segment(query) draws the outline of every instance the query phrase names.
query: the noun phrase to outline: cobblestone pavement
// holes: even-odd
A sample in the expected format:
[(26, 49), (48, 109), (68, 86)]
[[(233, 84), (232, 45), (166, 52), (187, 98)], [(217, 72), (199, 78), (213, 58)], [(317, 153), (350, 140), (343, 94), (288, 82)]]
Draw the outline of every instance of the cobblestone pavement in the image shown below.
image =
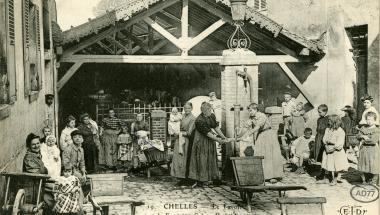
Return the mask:
[[(98, 197), (109, 200), (132, 199), (145, 202), (144, 206), (137, 207), (136, 214), (175, 215), (185, 215), (216, 214), (224, 215), (235, 214), (240, 215), (249, 214), (241, 200), (238, 192), (233, 191), (227, 186), (197, 188), (193, 189), (189, 188), (175, 186), (176, 181), (172, 177), (166, 176), (157, 176), (149, 179), (142, 177), (133, 177), (129, 178), (124, 181), (124, 195), (113, 197)], [(299, 175), (292, 172), (287, 171), (283, 180), (279, 185), (301, 185), (306, 186), (308, 190), (304, 191), (288, 191), (285, 196), (294, 197), (326, 197), (327, 201), (325, 205), (325, 210), (327, 215), (333, 214), (352, 215), (378, 215), (378, 203), (361, 203), (354, 200), (350, 195), (350, 190), (360, 178), (359, 174), (356, 171), (345, 174), (343, 183), (333, 186), (326, 184), (315, 184), (316, 180), (308, 174)], [(267, 193), (258, 193), (254, 195), (252, 203), (252, 210), (251, 214), (264, 215), (270, 214), (279, 215), (280, 211), (279, 206), (275, 201), (278, 196), (277, 192), (268, 191)], [(131, 213), (128, 205), (112, 205), (110, 208), (110, 214), (122, 215)], [(349, 211), (342, 211), (353, 206), (358, 206), (362, 213), (357, 213)], [(85, 209), (88, 214), (92, 213), (90, 205), (86, 205)]]

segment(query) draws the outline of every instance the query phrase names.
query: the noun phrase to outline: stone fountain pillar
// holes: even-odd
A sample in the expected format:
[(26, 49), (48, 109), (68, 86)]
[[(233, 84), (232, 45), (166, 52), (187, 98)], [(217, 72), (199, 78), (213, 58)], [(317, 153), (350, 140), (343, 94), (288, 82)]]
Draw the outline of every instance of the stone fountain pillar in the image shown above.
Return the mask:
[[(225, 67), (221, 74), (221, 89), (222, 111), (221, 127), (227, 137), (234, 137), (235, 128), (239, 126), (241, 121), (248, 118), (247, 106), (252, 102), (258, 102), (258, 63), (254, 52), (244, 49), (236, 49), (232, 50), (223, 50), (223, 59), (221, 65)], [(236, 156), (236, 152), (238, 149), (235, 142), (222, 147), (222, 169), (224, 175), (228, 178), (232, 176), (233, 178), (233, 173), (229, 157)], [(243, 78), (238, 76), (239, 72), (244, 72), (249, 76), (250, 83), (244, 84)]]

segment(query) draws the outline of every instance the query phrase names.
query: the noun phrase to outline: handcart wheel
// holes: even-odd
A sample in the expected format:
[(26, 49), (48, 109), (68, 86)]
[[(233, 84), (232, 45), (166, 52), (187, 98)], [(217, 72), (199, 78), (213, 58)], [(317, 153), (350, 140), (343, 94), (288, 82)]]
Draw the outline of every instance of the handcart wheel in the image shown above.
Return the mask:
[(16, 215), (21, 214), (21, 208), (25, 203), (25, 190), (23, 189), (19, 189), (16, 195), (15, 200), (13, 206), (12, 215)]

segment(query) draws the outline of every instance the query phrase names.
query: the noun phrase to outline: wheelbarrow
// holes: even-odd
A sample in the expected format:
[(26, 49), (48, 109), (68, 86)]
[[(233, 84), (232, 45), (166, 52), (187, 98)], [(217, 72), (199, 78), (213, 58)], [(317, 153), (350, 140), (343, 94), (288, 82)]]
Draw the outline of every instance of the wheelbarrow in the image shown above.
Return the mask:
[(248, 157), (231, 157), (236, 182), (236, 186), (231, 186), (231, 189), (240, 193), (240, 196), (243, 201), (246, 202), (248, 212), (251, 212), (251, 201), (253, 193), (262, 192), (267, 192), (268, 190), (275, 191), (279, 191), (279, 197), (284, 197), (286, 191), (295, 190), (299, 190), (301, 189), (306, 190), (307, 188), (303, 186), (294, 185), (284, 186), (277, 186), (273, 185), (271, 186), (265, 185), (265, 180), (263, 167), (262, 160), (265, 158), (262, 156), (250, 156)]

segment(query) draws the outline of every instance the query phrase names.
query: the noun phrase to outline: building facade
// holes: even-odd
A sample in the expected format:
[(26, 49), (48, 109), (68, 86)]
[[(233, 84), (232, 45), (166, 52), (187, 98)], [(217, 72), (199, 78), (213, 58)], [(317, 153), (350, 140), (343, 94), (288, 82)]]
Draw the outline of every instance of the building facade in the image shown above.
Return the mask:
[(53, 23), (56, 21), (55, 0), (0, 0), (0, 118), (0, 172), (7, 171), (21, 171), (22, 165), (22, 159), (26, 149), (25, 144), (26, 136), (31, 132), (40, 135), (42, 127), (49, 126), (55, 133), (55, 118), (56, 102), (53, 100), (52, 104), (47, 102), (46, 98), (56, 96), (55, 85), (56, 72), (55, 65), (55, 55), (53, 45), (53, 33), (58, 26)]

